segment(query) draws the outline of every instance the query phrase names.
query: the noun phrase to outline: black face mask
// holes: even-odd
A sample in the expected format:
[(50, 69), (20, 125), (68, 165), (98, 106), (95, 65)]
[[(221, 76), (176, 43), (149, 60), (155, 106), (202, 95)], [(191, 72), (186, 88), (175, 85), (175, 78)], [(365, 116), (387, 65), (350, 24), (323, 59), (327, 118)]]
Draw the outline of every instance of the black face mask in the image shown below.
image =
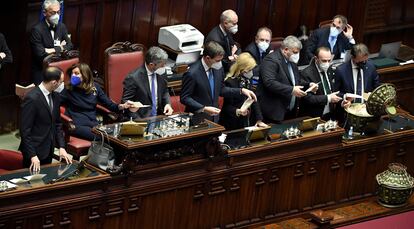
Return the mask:
[(356, 64), (360, 69), (364, 69), (366, 65), (367, 61), (364, 61), (360, 62), (356, 63)]

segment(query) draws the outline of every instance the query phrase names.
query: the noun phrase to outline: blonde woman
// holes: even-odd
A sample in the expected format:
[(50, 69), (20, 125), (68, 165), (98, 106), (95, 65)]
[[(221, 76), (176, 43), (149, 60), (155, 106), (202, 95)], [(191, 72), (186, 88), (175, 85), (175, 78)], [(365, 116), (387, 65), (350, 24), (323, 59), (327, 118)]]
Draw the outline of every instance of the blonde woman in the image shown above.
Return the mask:
[[(240, 109), (242, 105), (247, 98), (246, 96), (239, 96), (235, 97), (226, 97), (224, 100), (222, 111), (220, 114), (220, 119), (219, 123), (224, 126), (228, 130), (243, 128), (248, 126), (255, 125), (261, 127), (268, 126), (262, 122), (263, 118), (258, 103), (254, 102), (249, 109), (244, 110)], [(256, 65), (255, 59), (248, 53), (242, 53), (231, 67), (230, 70), (225, 79), (225, 86), (229, 87), (238, 88), (245, 88), (251, 90), (252, 88), (252, 83), (253, 69)]]

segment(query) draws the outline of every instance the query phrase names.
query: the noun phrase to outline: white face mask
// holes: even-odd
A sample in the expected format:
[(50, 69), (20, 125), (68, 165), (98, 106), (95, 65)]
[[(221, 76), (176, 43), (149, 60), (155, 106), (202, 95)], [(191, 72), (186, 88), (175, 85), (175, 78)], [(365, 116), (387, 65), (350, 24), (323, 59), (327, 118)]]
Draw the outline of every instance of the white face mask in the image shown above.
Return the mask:
[(300, 58), (300, 56), (299, 52), (295, 54), (292, 54), (289, 58), (290, 61), (296, 64), (297, 64)]
[(49, 18), (49, 22), (54, 25), (57, 25), (59, 21), (60, 17), (59, 19), (59, 14), (55, 14), (50, 17)]
[(58, 93), (62, 92), (64, 88), (64, 83), (62, 82), (54, 91)]
[(250, 79), (253, 77), (253, 71), (251, 70), (243, 74), (245, 78)]
[(232, 34), (236, 34), (238, 31), (238, 25), (237, 24), (229, 28), (229, 30)]
[(156, 73), (158, 75), (162, 75), (166, 72), (166, 68), (165, 67), (161, 67), (157, 69), (153, 72)]
[(330, 30), (330, 36), (335, 36), (335, 37), (339, 35), (342, 31), (340, 28), (339, 31), (336, 27), (332, 27), (331, 25)]
[(222, 62), (220, 61), (218, 62), (216, 62), (211, 65), (211, 68), (216, 69), (214, 70), (218, 70), (222, 68)]
[(319, 63), (319, 68), (325, 72), (327, 72), (328, 68), (330, 67), (330, 63)]
[(268, 49), (269, 45), (270, 44), (264, 41), (262, 41), (257, 44), (259, 49), (260, 49), (260, 51), (264, 52)]

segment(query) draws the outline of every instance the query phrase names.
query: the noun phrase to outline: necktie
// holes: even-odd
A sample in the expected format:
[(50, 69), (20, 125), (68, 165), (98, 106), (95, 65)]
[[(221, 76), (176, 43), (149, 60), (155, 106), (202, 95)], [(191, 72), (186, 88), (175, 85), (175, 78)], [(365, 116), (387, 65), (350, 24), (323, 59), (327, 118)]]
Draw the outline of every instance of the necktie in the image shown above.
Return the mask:
[(331, 90), (329, 86), (329, 84), (327, 78), (326, 72), (322, 71), (322, 83), (325, 95), (331, 94)]
[(155, 73), (152, 74), (151, 83), (151, 95), (152, 103), (151, 116), (156, 116), (157, 114), (157, 107), (156, 94), (156, 90), (155, 83), (156, 77)]
[(334, 36), (330, 36), (329, 38), (329, 42), (331, 49), (331, 51), (333, 51), (335, 44), (335, 39), (336, 37)]
[(260, 59), (263, 60), (264, 54), (264, 52), (260, 52)]
[[(293, 70), (290, 62), (286, 63), (288, 64), (288, 69), (292, 84), (292, 86), (295, 86), (295, 80)], [(296, 97), (294, 96), (292, 96), (289, 107), (289, 110), (293, 110), (293, 109), (295, 105)]]
[(214, 101), (214, 76), (212, 70), (213, 69), (209, 69), (208, 74), (208, 78), (210, 87), (212, 100)]
[[(358, 95), (362, 95), (362, 86), (361, 69), (359, 68), (357, 68), (357, 77), (356, 90), (356, 94)], [(363, 101), (359, 98), (357, 98), (356, 101), (357, 103), (361, 103)]]
[(230, 52), (232, 51), (230, 45), (228, 37), (228, 35), (225, 35), (225, 37), (227, 49), (226, 51), (228, 55), (229, 55), (233, 54)]
[(50, 93), (48, 94), (49, 106), (51, 111), (53, 114), (53, 106), (52, 93)]

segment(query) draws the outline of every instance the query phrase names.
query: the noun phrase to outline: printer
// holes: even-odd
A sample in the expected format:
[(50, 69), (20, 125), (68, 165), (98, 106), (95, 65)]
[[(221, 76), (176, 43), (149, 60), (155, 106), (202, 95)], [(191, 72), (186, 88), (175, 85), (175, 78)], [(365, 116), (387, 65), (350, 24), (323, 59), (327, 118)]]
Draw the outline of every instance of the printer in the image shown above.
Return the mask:
[(158, 43), (166, 46), (176, 51), (181, 52), (187, 53), (197, 51), (201, 51), (203, 46), (204, 36), (201, 32), (189, 24), (179, 24), (176, 25), (161, 27), (159, 31), (158, 39)]

